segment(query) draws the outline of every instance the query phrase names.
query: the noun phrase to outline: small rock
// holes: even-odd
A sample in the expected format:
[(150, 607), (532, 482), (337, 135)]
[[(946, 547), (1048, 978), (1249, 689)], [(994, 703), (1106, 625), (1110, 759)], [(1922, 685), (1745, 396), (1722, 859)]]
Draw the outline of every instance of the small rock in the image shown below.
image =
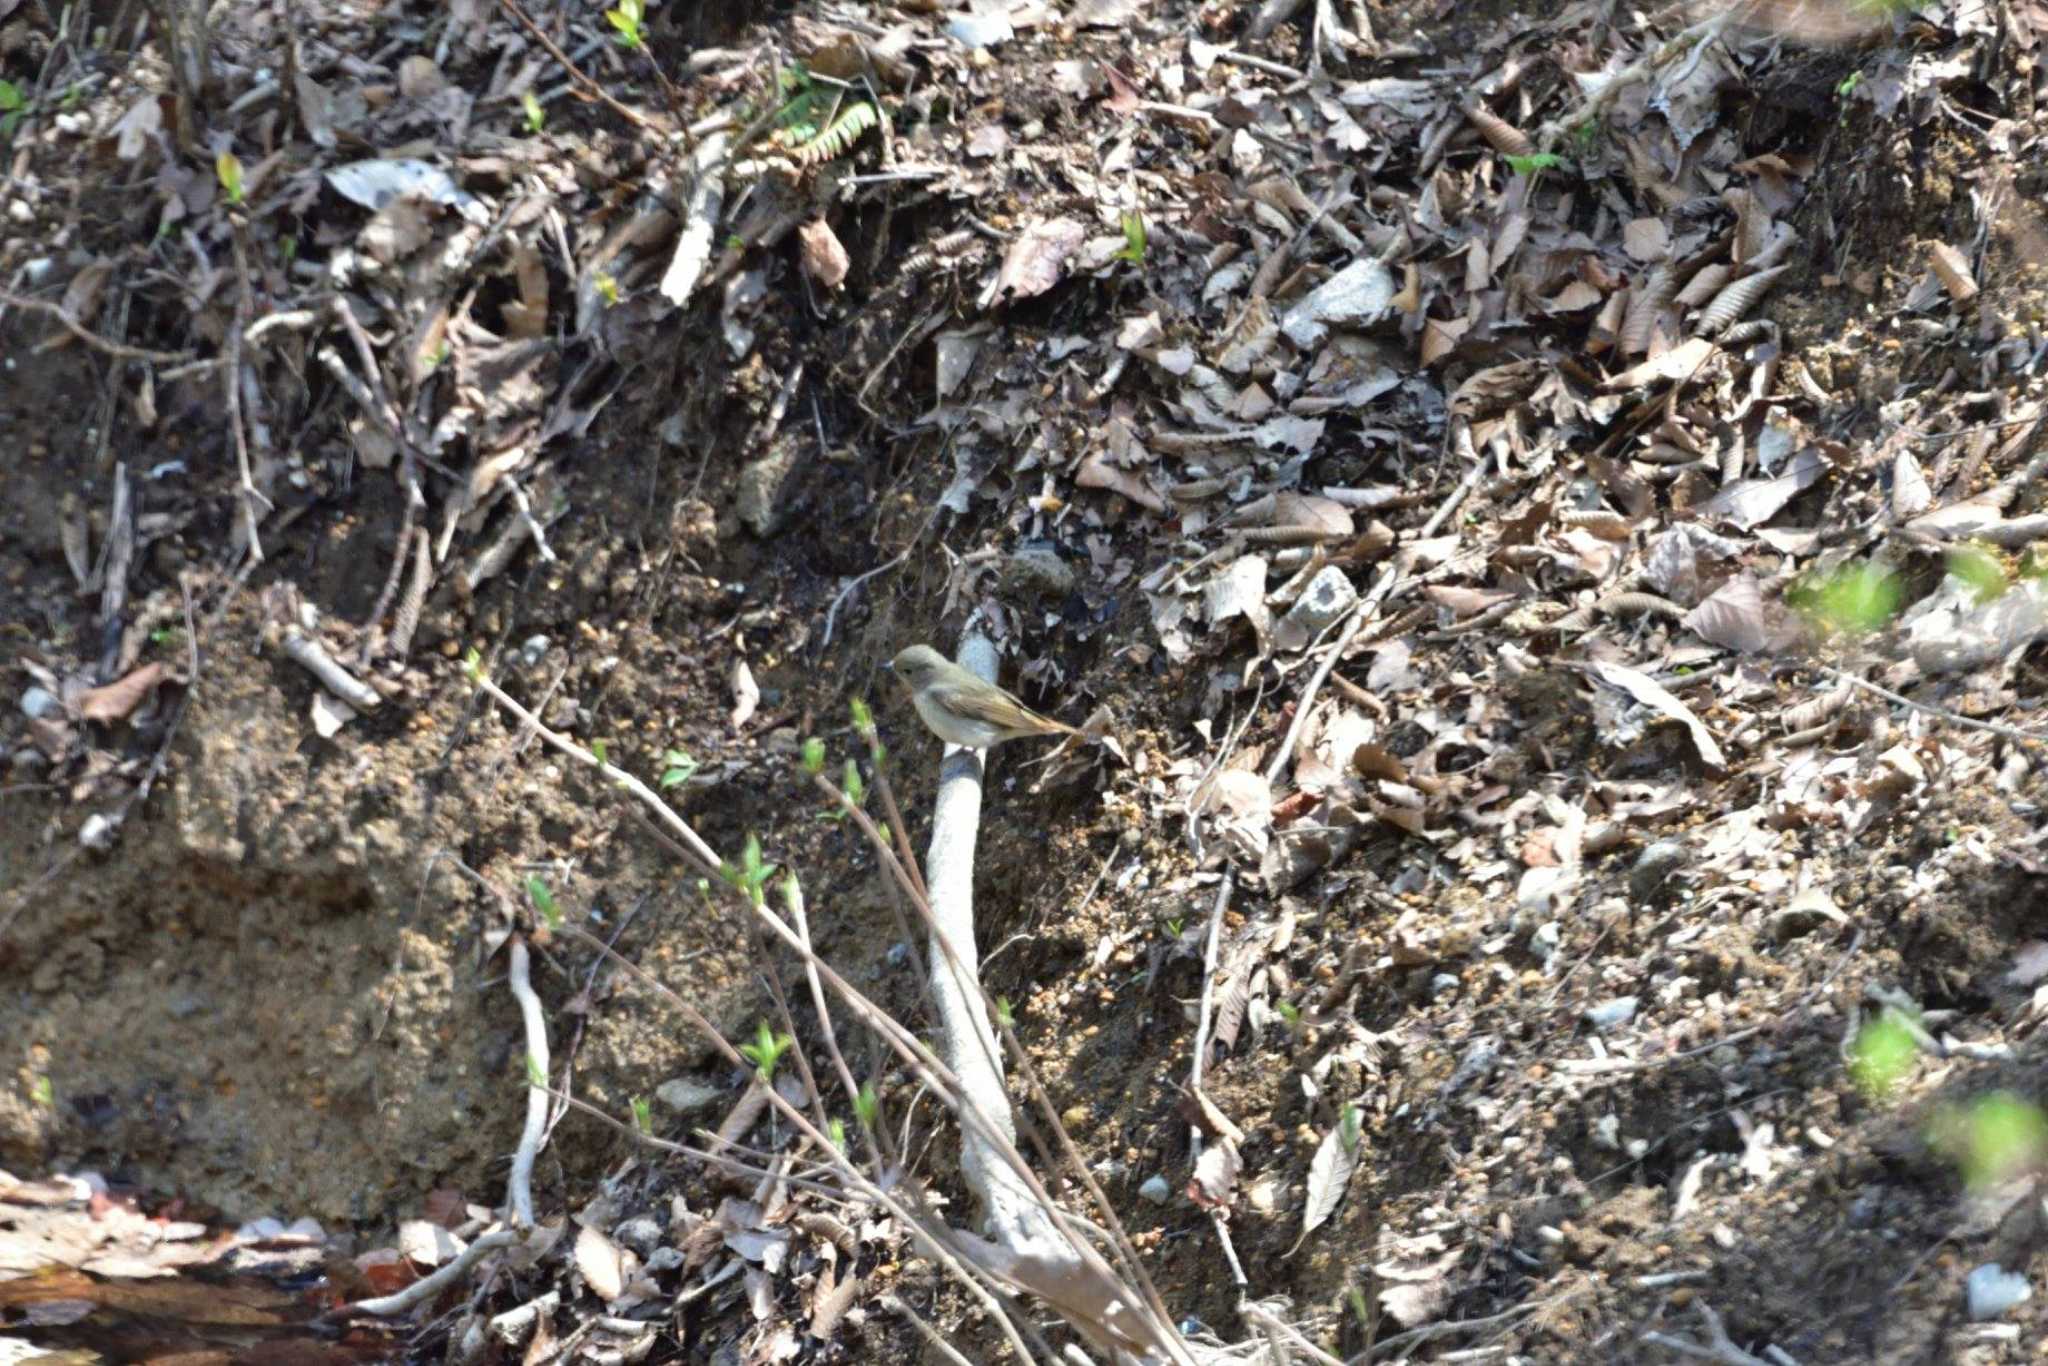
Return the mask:
[(1034, 541), (1021, 546), (1008, 557), (1003, 570), (1004, 585), (1016, 592), (1050, 599), (1063, 598), (1074, 590), (1077, 580), (1074, 569), (1061, 557), (1050, 542)]
[(55, 719), (61, 716), (63, 708), (59, 699), (47, 690), (38, 686), (30, 686), (21, 695), (20, 708), (31, 719)]
[(782, 496), (789, 477), (796, 464), (799, 448), (794, 441), (777, 442), (770, 453), (748, 464), (739, 474), (736, 498), (736, 511), (742, 522), (757, 536), (765, 539), (773, 535), (783, 523), (787, 510)]
[(2005, 1271), (1998, 1263), (1985, 1263), (1972, 1270), (1967, 1279), (1967, 1295), (1970, 1318), (1981, 1321), (1997, 1318), (2010, 1308), (2031, 1299), (2032, 1293), (2031, 1285), (2023, 1274)]
[(1585, 1020), (1595, 1028), (1604, 1031), (1625, 1024), (1632, 1019), (1637, 1010), (1638, 998), (1632, 995), (1613, 999), (1588, 1008), (1584, 1013)]
[(519, 648), (519, 661), (522, 667), (531, 668), (540, 663), (552, 645), (550, 638), (544, 634), (536, 634), (526, 639)]
[(678, 1077), (660, 1084), (656, 1090), (656, 1098), (672, 1110), (682, 1115), (689, 1115), (706, 1109), (720, 1101), (724, 1094), (723, 1089), (690, 1077)]
[(1327, 566), (1312, 579), (1300, 597), (1282, 619), (1275, 631), (1275, 641), (1282, 649), (1295, 650), (1305, 648), (1325, 629), (1344, 615), (1358, 599), (1357, 590), (1343, 570), (1335, 566)]
[(643, 1215), (624, 1220), (611, 1231), (615, 1241), (633, 1250), (644, 1258), (652, 1253), (663, 1241), (663, 1230), (656, 1220)]
[(1672, 873), (1684, 864), (1686, 855), (1684, 846), (1680, 842), (1667, 840), (1654, 842), (1646, 847), (1637, 858), (1629, 873), (1629, 888), (1632, 898), (1638, 902), (1647, 902), (1661, 889)]
[(1140, 1185), (1139, 1192), (1141, 1197), (1155, 1204), (1165, 1204), (1171, 1197), (1171, 1185), (1163, 1176), (1155, 1174)]

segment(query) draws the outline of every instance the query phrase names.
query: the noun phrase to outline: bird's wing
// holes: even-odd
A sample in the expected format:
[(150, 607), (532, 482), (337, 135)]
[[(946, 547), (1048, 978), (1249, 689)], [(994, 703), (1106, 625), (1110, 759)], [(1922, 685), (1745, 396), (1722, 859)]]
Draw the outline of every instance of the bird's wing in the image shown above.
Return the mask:
[(993, 690), (967, 689), (943, 683), (933, 683), (931, 689), (935, 700), (956, 714), (986, 723), (1002, 730), (1022, 729), (1035, 725), (1047, 731), (1071, 732), (1072, 728), (1062, 723), (1046, 718)]

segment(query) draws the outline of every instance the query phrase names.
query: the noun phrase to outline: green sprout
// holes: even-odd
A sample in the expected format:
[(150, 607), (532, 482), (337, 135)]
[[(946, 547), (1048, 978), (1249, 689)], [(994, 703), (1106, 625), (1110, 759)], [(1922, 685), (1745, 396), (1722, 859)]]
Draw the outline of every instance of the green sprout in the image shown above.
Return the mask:
[(996, 1019), (1003, 1028), (1015, 1028), (1015, 1017), (1013, 1007), (1007, 996), (1000, 995), (996, 998), (995, 1007)]
[(847, 1138), (844, 1123), (839, 1119), (833, 1116), (828, 1123), (828, 1136), (834, 1147), (843, 1153), (847, 1150)]
[(1361, 1328), (1369, 1328), (1371, 1321), (1369, 1303), (1362, 1287), (1353, 1285), (1347, 1292), (1347, 1301), (1354, 1316)]
[(755, 1041), (738, 1045), (738, 1051), (754, 1065), (758, 1079), (765, 1084), (771, 1081), (781, 1057), (795, 1042), (790, 1035), (773, 1033), (765, 1020), (759, 1024)]
[(667, 749), (663, 756), (664, 770), (658, 782), (664, 790), (687, 783), (699, 768), (698, 762), (686, 751), (678, 749)]
[(1354, 1103), (1345, 1105), (1340, 1113), (1338, 1130), (1340, 1141), (1347, 1152), (1355, 1152), (1361, 1139), (1363, 1114), (1360, 1106)]
[(22, 121), (31, 111), (29, 102), (19, 87), (8, 81), (0, 78), (0, 138), (10, 137)]
[(813, 777), (822, 776), (826, 755), (824, 742), (821, 737), (812, 736), (805, 739), (802, 744), (800, 760), (805, 773)]
[(873, 1130), (879, 1118), (879, 1101), (876, 1089), (872, 1081), (863, 1082), (855, 1101), (856, 1118), (864, 1129)]
[(600, 738), (592, 740), (590, 744), (591, 753), (599, 765), (608, 765), (608, 746), (606, 741)]
[(594, 278), (594, 287), (607, 308), (616, 306), (620, 302), (621, 292), (617, 280), (610, 273), (600, 272)]
[(218, 182), (230, 206), (240, 206), (244, 199), (244, 184), (243, 167), (238, 157), (231, 151), (224, 150), (217, 155), (215, 166)]
[(2048, 1157), (2048, 1116), (2039, 1107), (2011, 1092), (1997, 1091), (1977, 1098), (1965, 1106), (1945, 1106), (1933, 1123), (1930, 1137), (1932, 1145), (1958, 1163), (1967, 1188), (1974, 1192), (1997, 1186), (2040, 1166)]
[(521, 101), (525, 124), (530, 134), (538, 135), (542, 131), (545, 123), (545, 111), (535, 94), (529, 89), (522, 94)]
[(1897, 613), (1903, 592), (1897, 574), (1872, 560), (1839, 567), (1822, 576), (1799, 585), (1787, 594), (1787, 601), (1827, 633), (1854, 636), (1868, 635), (1884, 626)]
[(481, 654), (479, 648), (471, 647), (465, 654), (463, 658), (463, 665), (465, 676), (473, 683), (481, 682), (483, 675), (481, 664)]
[(850, 706), (853, 728), (857, 736), (864, 742), (871, 744), (875, 741), (876, 729), (871, 710), (863, 698), (856, 697), (851, 699)]
[(802, 904), (802, 888), (798, 877), (793, 869), (785, 874), (781, 884), (785, 906), (793, 918)]
[(30, 1098), (34, 1104), (46, 1109), (54, 1109), (54, 1088), (50, 1077), (45, 1074), (38, 1074), (31, 1082), (29, 1088)]
[(1875, 1099), (1884, 1097), (1903, 1079), (1912, 1062), (1917, 1049), (1917, 1043), (1909, 1027), (1894, 1009), (1887, 1007), (1878, 1017), (1863, 1024), (1849, 1048), (1849, 1070), (1852, 1079), (1865, 1094)]
[(1835, 93), (1838, 99), (1847, 100), (1865, 79), (1865, 73), (1860, 69), (1852, 72), (1840, 81), (1835, 88)]
[(2005, 569), (1996, 555), (1981, 545), (1969, 544), (1953, 549), (1947, 557), (1947, 572), (1971, 589), (1975, 605), (1983, 605), (2002, 595), (2010, 587)]
[(1521, 175), (1528, 176), (1545, 169), (1555, 168), (1563, 163), (1563, 157), (1556, 153), (1545, 152), (1526, 155), (1504, 155), (1503, 159), (1513, 172)]
[(1143, 265), (1147, 247), (1147, 232), (1141, 215), (1134, 212), (1125, 212), (1120, 215), (1120, 223), (1126, 244), (1111, 255), (1111, 259), (1125, 261), (1135, 265)]
[(563, 916), (561, 907), (551, 891), (538, 875), (529, 875), (526, 881), (525, 888), (535, 908), (541, 916), (544, 923), (551, 929), (560, 928)]
[(1302, 1016), (1299, 1007), (1290, 1002), (1282, 1000), (1275, 1003), (1274, 1009), (1288, 1029), (1292, 1031), (1299, 1028)]
[(651, 1104), (645, 1096), (634, 1096), (630, 1102), (633, 1128), (642, 1135), (652, 1135), (652, 1126)]
[(842, 789), (849, 801), (857, 807), (863, 803), (866, 791), (859, 767), (855, 760), (849, 757), (845, 762), (843, 772)]
[(616, 31), (616, 40), (624, 47), (630, 50), (641, 50), (645, 44), (643, 0), (620, 0), (615, 7), (605, 12), (607, 19)]
[(764, 862), (760, 843), (756, 835), (749, 834), (743, 847), (741, 864), (736, 867), (729, 862), (721, 863), (720, 874), (725, 881), (744, 892), (755, 906), (760, 907), (766, 903), (763, 889), (776, 870), (776, 865)]

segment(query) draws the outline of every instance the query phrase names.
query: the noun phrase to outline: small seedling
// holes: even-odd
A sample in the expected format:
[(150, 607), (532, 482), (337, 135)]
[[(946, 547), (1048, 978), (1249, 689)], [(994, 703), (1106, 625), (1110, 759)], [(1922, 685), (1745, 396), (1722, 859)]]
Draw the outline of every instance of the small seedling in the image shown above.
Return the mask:
[(550, 890), (538, 875), (529, 875), (525, 884), (529, 897), (548, 929), (558, 929), (562, 922), (562, 911), (558, 902)]
[(1858, 1087), (1872, 1098), (1883, 1098), (1903, 1079), (1913, 1060), (1917, 1045), (1912, 1033), (1892, 1009), (1887, 1008), (1882, 1014), (1862, 1026), (1849, 1048), (1849, 1072)]
[(1301, 1013), (1300, 1008), (1288, 1001), (1277, 1001), (1274, 1007), (1276, 1013), (1290, 1031), (1299, 1030), (1301, 1019)]
[(590, 744), (591, 753), (599, 765), (608, 765), (608, 746), (606, 741), (602, 739), (593, 739)]
[(10, 137), (30, 111), (29, 102), (19, 87), (7, 80), (0, 80), (0, 138)]
[(1125, 212), (1120, 215), (1120, 222), (1126, 244), (1111, 255), (1112, 259), (1125, 261), (1134, 265), (1143, 265), (1147, 248), (1147, 232), (1141, 215), (1134, 212)]
[(244, 183), (243, 168), (239, 159), (233, 152), (224, 150), (216, 156), (216, 170), (217, 180), (230, 206), (240, 206), (244, 200)]
[(877, 734), (871, 710), (863, 699), (857, 697), (850, 700), (850, 709), (853, 728), (857, 736), (866, 743), (873, 743)]
[(643, 0), (620, 0), (616, 6), (606, 12), (606, 17), (616, 31), (615, 37), (620, 44), (630, 50), (639, 50), (645, 45)]
[(633, 1125), (636, 1131), (644, 1135), (652, 1135), (651, 1104), (645, 1096), (634, 1096), (630, 1102)]
[(824, 768), (826, 755), (823, 738), (813, 736), (805, 739), (801, 748), (801, 764), (806, 774), (814, 777), (821, 776)]
[(595, 277), (593, 283), (598, 294), (607, 307), (614, 307), (620, 302), (621, 292), (617, 280), (608, 273), (600, 272)]
[(545, 111), (535, 94), (529, 89), (522, 94), (521, 103), (526, 126), (530, 134), (537, 135), (542, 132), (545, 122)]
[(1352, 1286), (1347, 1292), (1347, 1301), (1352, 1312), (1361, 1329), (1370, 1328), (1371, 1319), (1369, 1303), (1362, 1287)]
[(873, 1130), (879, 1118), (879, 1103), (877, 1091), (871, 1080), (863, 1083), (855, 1100), (856, 1118), (865, 1130)]
[(2039, 1107), (2013, 1093), (2001, 1091), (1978, 1097), (1965, 1106), (1945, 1106), (1931, 1125), (1930, 1142), (1959, 1165), (1967, 1188), (1975, 1192), (1995, 1187), (2041, 1166), (2048, 1158), (2048, 1116)]
[(843, 771), (842, 790), (849, 801), (856, 806), (862, 805), (866, 794), (865, 784), (855, 759), (849, 758), (845, 762)]
[(1340, 1140), (1347, 1152), (1355, 1152), (1360, 1142), (1362, 1131), (1362, 1108), (1356, 1104), (1347, 1104), (1340, 1113), (1338, 1132)]
[(759, 1024), (755, 1041), (738, 1045), (738, 1051), (755, 1066), (757, 1078), (765, 1084), (770, 1082), (782, 1056), (795, 1042), (788, 1034), (775, 1034), (764, 1020)]
[(1965, 545), (1950, 552), (1947, 561), (1947, 573), (1970, 587), (1976, 605), (1983, 605), (2001, 596), (2010, 586), (2005, 569), (1998, 557), (1982, 546)]
[(1015, 1028), (1015, 1016), (1010, 1000), (1005, 996), (1000, 995), (996, 998), (995, 1007), (996, 1019), (1003, 1028)]
[(1799, 585), (1787, 594), (1787, 601), (1826, 633), (1854, 636), (1868, 635), (1884, 626), (1897, 613), (1903, 592), (1897, 575), (1880, 564), (1868, 561), (1839, 567), (1816, 580)]
[(847, 1138), (843, 1121), (835, 1117), (829, 1120), (828, 1127), (828, 1135), (835, 1149), (845, 1153), (847, 1149)]
[(473, 683), (480, 682), (483, 677), (481, 665), (481, 654), (479, 648), (471, 647), (465, 654), (463, 658), (463, 666), (466, 678)]
[(32, 1079), (29, 1088), (30, 1099), (37, 1106), (48, 1109), (54, 1108), (54, 1087), (49, 1075), (39, 1074)]
[(1835, 93), (1838, 99), (1847, 100), (1861, 84), (1865, 78), (1865, 73), (1857, 69), (1841, 80), (1835, 88)]
[(698, 762), (686, 751), (679, 749), (667, 749), (663, 756), (664, 770), (658, 782), (664, 790), (687, 783), (699, 768)]
[(757, 908), (765, 903), (764, 887), (776, 870), (776, 865), (764, 862), (760, 843), (756, 835), (749, 834), (743, 846), (741, 863), (736, 867), (729, 862), (721, 863), (720, 874), (725, 881), (744, 892)]
[(1563, 163), (1562, 155), (1546, 152), (1527, 155), (1504, 155), (1503, 159), (1513, 172), (1522, 175), (1529, 176), (1545, 169), (1555, 168)]

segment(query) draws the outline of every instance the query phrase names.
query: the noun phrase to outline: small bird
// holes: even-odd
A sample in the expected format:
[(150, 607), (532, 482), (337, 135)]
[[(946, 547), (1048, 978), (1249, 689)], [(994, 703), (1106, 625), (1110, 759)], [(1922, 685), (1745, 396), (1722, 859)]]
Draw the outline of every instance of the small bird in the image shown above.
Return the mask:
[(919, 716), (932, 732), (948, 743), (982, 750), (1011, 739), (1058, 734), (1085, 736), (1085, 732), (1033, 712), (1005, 690), (990, 683), (926, 645), (914, 645), (899, 652), (887, 666), (906, 683)]

